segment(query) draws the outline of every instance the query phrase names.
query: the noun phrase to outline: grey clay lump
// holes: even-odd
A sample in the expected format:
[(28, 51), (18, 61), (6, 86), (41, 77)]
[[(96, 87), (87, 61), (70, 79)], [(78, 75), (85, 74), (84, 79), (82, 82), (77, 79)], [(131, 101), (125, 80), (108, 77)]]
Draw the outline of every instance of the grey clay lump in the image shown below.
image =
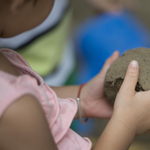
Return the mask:
[(150, 49), (148, 48), (136, 48), (138, 49), (129, 50), (124, 53), (121, 57), (114, 62), (108, 70), (106, 75), (104, 84), (105, 92), (107, 96), (111, 103), (112, 105), (120, 88), (125, 76), (127, 69), (128, 66), (131, 61), (134, 60), (138, 61), (139, 65), (139, 78), (135, 89), (137, 92), (141, 91), (145, 91), (150, 90)]

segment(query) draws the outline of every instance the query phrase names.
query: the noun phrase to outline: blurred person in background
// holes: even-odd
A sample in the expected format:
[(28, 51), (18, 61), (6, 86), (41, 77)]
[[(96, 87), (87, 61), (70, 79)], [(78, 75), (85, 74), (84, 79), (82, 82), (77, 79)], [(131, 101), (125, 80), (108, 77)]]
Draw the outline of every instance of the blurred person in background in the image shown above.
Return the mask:
[[(53, 86), (59, 86), (65, 84), (67, 80), (72, 73), (75, 67), (75, 59), (74, 50), (70, 35), (70, 30), (72, 14), (70, 6), (70, 0), (55, 0), (54, 6), (52, 11), (49, 15), (45, 21), (35, 28), (10, 38), (0, 38), (0, 48), (6, 47), (12, 49), (13, 49), (23, 56), (34, 70), (43, 77), (45, 82)], [(122, 0), (87, 0), (96, 11), (100, 11), (113, 12), (122, 10), (125, 8), (133, 6), (130, 1)]]

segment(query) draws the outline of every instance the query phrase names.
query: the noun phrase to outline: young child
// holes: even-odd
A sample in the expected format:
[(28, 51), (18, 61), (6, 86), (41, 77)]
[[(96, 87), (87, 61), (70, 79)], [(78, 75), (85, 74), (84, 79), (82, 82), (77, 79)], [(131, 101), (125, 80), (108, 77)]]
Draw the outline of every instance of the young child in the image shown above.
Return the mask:
[[(71, 23), (72, 19), (72, 8), (70, 4), (71, 0), (55, 0), (52, 10), (44, 21), (39, 25), (30, 30), (21, 33), (12, 37), (4, 38), (0, 38), (0, 48), (4, 48), (3, 47), (12, 49), (19, 53), (29, 64), (32, 68), (35, 71), (41, 76), (42, 76), (45, 82), (50, 85), (58, 86), (66, 84), (70, 76), (73, 72), (75, 68), (75, 56), (73, 52), (74, 48), (70, 32)], [(116, 2), (116, 0), (103, 0), (93, 1), (86, 0), (92, 2), (93, 6), (96, 10), (101, 10), (110, 12), (115, 11), (122, 9), (127, 6), (122, 2), (128, 0), (120, 0)], [(69, 57), (71, 59), (65, 59)], [(59, 44), (57, 44), (58, 42), (59, 40)]]
[[(97, 118), (111, 118), (106, 128), (94, 148), (94, 150), (103, 149), (110, 150), (123, 149), (128, 149), (133, 140), (134, 136), (146, 133), (150, 130), (150, 99), (149, 101), (150, 91), (136, 93), (135, 88), (138, 78), (139, 67), (137, 62), (133, 60), (129, 67), (124, 82), (117, 96), (112, 115), (112, 108), (108, 102), (104, 92), (104, 80), (106, 72), (112, 63), (119, 57), (119, 53), (115, 52), (106, 62), (101, 72), (89, 82), (83, 86), (56, 87), (49, 87), (37, 73), (31, 69), (27, 62), (17, 53), (8, 49), (1, 49), (0, 52), (0, 127), (0, 149), (5, 150), (5, 149), (10, 150), (55, 150), (59, 149), (64, 150), (91, 150), (91, 141), (87, 138), (82, 138), (68, 127), (74, 118), (88, 118), (92, 117)], [(0, 0), (0, 37), (9, 37), (30, 29), (37, 25), (45, 19), (51, 9), (53, 4), (53, 0)], [(78, 103), (76, 102), (77, 96), (79, 101)]]

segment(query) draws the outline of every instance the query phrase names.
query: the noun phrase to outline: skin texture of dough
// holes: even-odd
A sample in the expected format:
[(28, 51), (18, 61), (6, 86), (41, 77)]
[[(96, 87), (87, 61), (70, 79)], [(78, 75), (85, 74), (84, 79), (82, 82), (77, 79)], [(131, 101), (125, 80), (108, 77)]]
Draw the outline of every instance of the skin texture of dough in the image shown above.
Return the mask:
[(129, 63), (133, 60), (134, 60), (138, 61), (139, 65), (139, 78), (135, 89), (137, 92), (141, 91), (145, 91), (150, 90), (150, 49), (148, 48), (136, 48), (138, 49), (129, 50), (124, 53), (121, 57), (114, 62), (107, 72), (105, 79), (104, 88), (105, 86), (105, 92), (112, 105), (113, 105), (117, 94), (120, 88), (125, 76)]

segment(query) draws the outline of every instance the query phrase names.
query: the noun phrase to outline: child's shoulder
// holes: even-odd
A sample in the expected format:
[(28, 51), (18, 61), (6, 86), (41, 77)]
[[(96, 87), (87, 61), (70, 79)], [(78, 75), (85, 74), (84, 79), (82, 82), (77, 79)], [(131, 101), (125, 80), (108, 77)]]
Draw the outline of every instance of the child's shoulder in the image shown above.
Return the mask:
[[(0, 50), (6, 57), (14, 68), (21, 74), (19, 76), (15, 76), (11, 74), (1, 71), (0, 72), (0, 93), (3, 97), (0, 96), (0, 118), (6, 109), (14, 102), (18, 102), (17, 100), (21, 97), (22, 97), (28, 94), (32, 94), (32, 96), (35, 96), (39, 101), (43, 109), (49, 126), (52, 132), (55, 141), (57, 145), (60, 149), (64, 149), (62, 147), (66, 148), (66, 142), (69, 149), (79, 149), (79, 147), (81, 147), (85, 149), (90, 149), (91, 145), (91, 143), (88, 139), (84, 139), (75, 133), (70, 129), (69, 128), (74, 117), (77, 111), (77, 104), (75, 100), (68, 98), (69, 99), (64, 99), (58, 98), (56, 94), (48, 85), (44, 83), (42, 78), (34, 71), (31, 68), (25, 60), (17, 53), (11, 50), (5, 49), (1, 50)], [(3, 84), (4, 86), (6, 88), (3, 88)]]
[[(18, 149), (19, 146), (24, 147), (31, 149), (33, 149), (32, 145), (35, 145), (36, 150), (41, 148), (42, 147), (47, 147), (48, 143), (52, 141), (52, 139), (49, 134), (50, 134), (50, 131), (48, 126), (43, 112), (42, 109), (34, 96), (29, 95), (25, 95), (22, 97), (18, 98), (18, 100), (8, 107), (8, 108), (3, 115), (0, 122), (0, 149), (11, 149), (13, 144), (13, 149)], [(8, 142), (9, 141), (11, 141), (7, 145), (6, 138)], [(15, 134), (15, 139), (14, 137)]]
[(36, 87), (36, 80), (28, 75), (20, 76), (15, 76), (10, 74), (3, 71), (0, 71), (0, 117), (1, 117), (7, 108), (18, 99), (23, 96), (29, 94), (35, 96), (36, 98), (38, 94), (35, 87)]

